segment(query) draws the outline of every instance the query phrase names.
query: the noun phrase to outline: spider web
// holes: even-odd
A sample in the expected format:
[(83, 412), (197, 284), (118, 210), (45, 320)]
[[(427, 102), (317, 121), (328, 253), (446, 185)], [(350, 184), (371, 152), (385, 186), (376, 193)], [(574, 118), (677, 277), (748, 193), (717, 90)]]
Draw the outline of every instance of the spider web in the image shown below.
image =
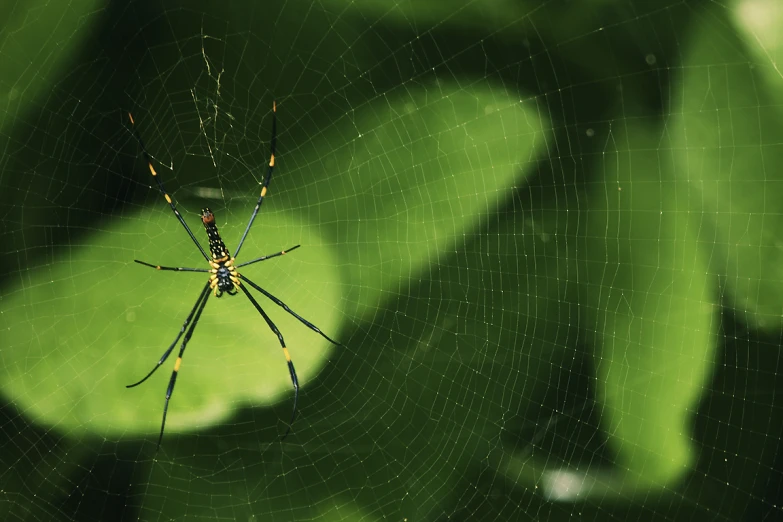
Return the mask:
[[(136, 0), (116, 3), (13, 3), (0, 34), (0, 170), (4, 277), (0, 308), (2, 387), (0, 513), (3, 520), (688, 520), (775, 520), (781, 513), (781, 304), (780, 166), (783, 161), (781, 9), (774, 1), (690, 2), (396, 2), (155, 3)], [(255, 203), (269, 160), (273, 102), (277, 103), (278, 146), (272, 183), (239, 261), (301, 245), (295, 252), (241, 270), (345, 346), (333, 347), (268, 300), (257, 298), (284, 334), (302, 384), (296, 422), (283, 443), (294, 395), (278, 341), (243, 295), (210, 299), (183, 359), (160, 451), (155, 449), (172, 359), (139, 388), (125, 389), (148, 372), (174, 338), (204, 283), (202, 275), (151, 271), (133, 259), (169, 266), (206, 266), (150, 177), (127, 119), (131, 111), (158, 173), (197, 238), (205, 245), (200, 209), (212, 208), (227, 246), (234, 251)]]

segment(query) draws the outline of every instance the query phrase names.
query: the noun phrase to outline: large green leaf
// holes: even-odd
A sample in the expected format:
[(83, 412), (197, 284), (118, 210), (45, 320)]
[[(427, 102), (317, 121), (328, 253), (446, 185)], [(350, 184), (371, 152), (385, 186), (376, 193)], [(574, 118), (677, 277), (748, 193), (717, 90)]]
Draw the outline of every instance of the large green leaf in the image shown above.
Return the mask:
[[(585, 240), (586, 270), (580, 296), (586, 320), (583, 325), (594, 345), (595, 383), (602, 425), (616, 457), (614, 468), (587, 473), (581, 494), (601, 497), (610, 492), (622, 495), (641, 494), (670, 487), (688, 471), (695, 457), (692, 441), (692, 413), (710, 377), (716, 344), (716, 294), (704, 254), (696, 240), (700, 224), (689, 214), (688, 183), (675, 181), (676, 162), (668, 137), (636, 123), (613, 134), (613, 150), (603, 154), (598, 166), (606, 181), (590, 187)], [(563, 486), (561, 474), (550, 483), (551, 489)], [(580, 488), (574, 488), (563, 496), (577, 496)]]
[[(687, 181), (695, 210), (701, 213), (700, 242), (709, 250), (710, 268), (721, 275), (730, 305), (753, 325), (774, 330), (783, 325), (783, 213), (778, 211), (783, 198), (783, 113), (783, 80), (774, 64), (783, 51), (783, 45), (770, 45), (770, 36), (777, 40), (783, 26), (783, 19), (765, 11), (754, 11), (747, 2), (748, 9), (738, 9), (740, 27), (748, 32), (744, 38), (734, 32), (723, 7), (708, 9), (700, 18), (688, 40), (680, 77), (681, 87), (675, 90), (677, 112), (669, 122), (679, 159), (685, 167), (677, 171), (678, 178)], [(757, 25), (762, 12), (763, 24)]]
[[(436, 86), (408, 86), (394, 90), (377, 102), (355, 111), (351, 118), (343, 118), (329, 134), (302, 144), (298, 156), (285, 158), (292, 178), (303, 190), (285, 196), (298, 203), (309, 220), (329, 229), (346, 261), (344, 278), (348, 279), (346, 312), (357, 318), (376, 310), (381, 301), (405, 293), (409, 280), (449, 251), (455, 250), (455, 241), (507, 197), (507, 190), (522, 182), (545, 147), (546, 127), (533, 102), (523, 102), (488, 81), (465, 86), (445, 80)], [(322, 169), (334, 175), (309, 184), (310, 179), (320, 179)]]
[[(677, 165), (668, 137), (660, 135), (655, 117), (614, 131), (609, 127), (609, 146), (593, 164), (594, 173), (601, 181), (560, 190), (554, 210), (541, 215), (536, 227), (561, 247), (550, 256), (557, 265), (557, 282), (565, 288), (577, 283), (578, 298), (566, 297), (563, 302), (579, 301), (581, 334), (593, 346), (591, 382), (596, 403), (586, 400), (582, 411), (569, 412), (564, 419), (580, 418), (578, 430), (567, 435), (566, 449), (556, 454), (535, 451), (539, 437), (560, 428), (545, 426), (524, 450), (504, 454), (497, 461), (498, 470), (521, 488), (537, 487), (547, 499), (566, 501), (617, 498), (660, 493), (676, 485), (696, 460), (692, 441), (693, 412), (710, 378), (716, 343), (716, 299), (713, 279), (708, 275), (704, 256), (695, 238), (699, 225), (688, 212), (687, 182), (674, 182)], [(594, 432), (587, 412), (597, 415), (602, 433)], [(558, 317), (556, 324), (571, 324), (575, 319), (549, 312), (548, 317)]]
[[(206, 279), (206, 274), (161, 272), (133, 263), (134, 257), (168, 266), (207, 266), (173, 215), (163, 210), (130, 215), (72, 249), (50, 266), (32, 273), (17, 288), (3, 296), (0, 323), (7, 349), (0, 352), (1, 384), (4, 395), (16, 403), (30, 420), (79, 437), (86, 432), (112, 437), (158, 431), (167, 382), (176, 354), (151, 378), (138, 388), (125, 389), (152, 369), (165, 349), (174, 339)], [(211, 298), (186, 352), (168, 414), (167, 431), (172, 432), (201, 428), (223, 421), (241, 404), (266, 404), (282, 400), (291, 401), (292, 390), (285, 362), (276, 338), (244, 296)], [(242, 249), (246, 259), (302, 243), (298, 251), (245, 268), (242, 272), (334, 337), (339, 333), (341, 286), (334, 249), (322, 241), (313, 229), (287, 215), (267, 212)], [(284, 335), (304, 387), (328, 355), (328, 343), (263, 297), (259, 298)], [(240, 224), (222, 231), (227, 238), (238, 237)]]

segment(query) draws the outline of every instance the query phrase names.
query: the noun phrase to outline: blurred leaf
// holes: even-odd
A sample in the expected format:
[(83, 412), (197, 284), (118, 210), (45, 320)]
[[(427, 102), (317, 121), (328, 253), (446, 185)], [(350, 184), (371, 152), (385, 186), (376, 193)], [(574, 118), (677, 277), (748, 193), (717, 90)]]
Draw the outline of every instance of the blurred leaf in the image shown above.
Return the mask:
[[(688, 182), (691, 200), (701, 213), (702, 224), (699, 228), (699, 242), (709, 250), (710, 268), (721, 275), (730, 305), (754, 326), (774, 330), (783, 325), (783, 215), (780, 204), (783, 199), (783, 118), (783, 79), (775, 66), (775, 55), (782, 53), (783, 48), (761, 43), (770, 35), (761, 29), (773, 29), (777, 39), (783, 29), (783, 20), (761, 2), (741, 2), (736, 12), (746, 35), (736, 34), (721, 6), (705, 10), (689, 39), (676, 100), (674, 106), (679, 108), (667, 126), (671, 129), (679, 158), (684, 167), (677, 171), (678, 178)], [(751, 27), (750, 21), (763, 23), (762, 27)]]
[(107, 0), (81, 0), (77, 2), (53, 2), (49, 0), (19, 0), (7, 2), (0, 6), (0, 73), (0, 132), (5, 125), (8, 117), (12, 119), (38, 96), (51, 88), (52, 84), (59, 80), (59, 74), (73, 65), (73, 56), (79, 52), (84, 41), (91, 34), (90, 27), (101, 18), (96, 15)]
[[(290, 176), (302, 190), (294, 195), (298, 204), (311, 222), (319, 223), (340, 246), (341, 257), (347, 261), (343, 277), (349, 279), (346, 313), (357, 318), (377, 309), (379, 301), (405, 293), (411, 278), (415, 278), (429, 264), (436, 264), (445, 252), (454, 251), (456, 242), (485, 216), (494, 211), (510, 190), (534, 170), (530, 167), (544, 151), (548, 131), (534, 103), (522, 101), (487, 81), (464, 86), (447, 80), (431, 86), (406, 86), (388, 93), (376, 103), (356, 109), (350, 118), (341, 119), (332, 131), (300, 146), (297, 159), (302, 165), (289, 163)], [(323, 171), (334, 173), (321, 181)]]
[[(580, 302), (586, 314), (583, 326), (594, 343), (596, 372), (596, 392), (603, 428), (616, 455), (614, 469), (578, 473), (585, 482), (574, 488), (576, 478), (564, 479), (574, 471), (553, 472), (549, 477), (549, 486), (556, 498), (583, 498), (588, 494), (602, 499), (609, 493), (625, 496), (667, 489), (688, 470), (694, 461), (691, 427), (693, 413), (710, 377), (716, 349), (716, 297), (704, 257), (696, 240), (700, 224), (689, 214), (688, 182), (675, 181), (674, 172), (678, 167), (670, 144), (656, 132), (637, 123), (614, 131), (598, 167), (606, 182), (590, 187), (585, 240), (586, 272), (580, 291)], [(570, 488), (563, 497), (557, 494), (563, 487)]]
[[(206, 274), (159, 272), (131, 262), (135, 258), (170, 266), (205, 266), (203, 259), (167, 207), (128, 217), (89, 239), (48, 267), (27, 275), (19, 288), (0, 297), (0, 326), (6, 342), (15, 349), (0, 351), (1, 383), (4, 396), (18, 404), (29, 419), (72, 435), (89, 432), (103, 436), (154, 433), (159, 429), (165, 392), (176, 353), (142, 387), (125, 389), (152, 369), (168, 345), (174, 340), (206, 279)], [(183, 360), (166, 427), (169, 433), (209, 426), (226, 419), (240, 405), (292, 401), (292, 386), (278, 341), (249, 302), (241, 295), (210, 299)], [(302, 243), (296, 252), (248, 267), (241, 271), (333, 337), (338, 337), (341, 287), (333, 248), (322, 242), (312, 229), (284, 214), (268, 212), (252, 231), (242, 252), (248, 259)], [(283, 333), (304, 387), (328, 355), (327, 342), (260, 295), (259, 299)], [(227, 242), (242, 233), (238, 227), (222, 227)], [(269, 437), (274, 438), (288, 419), (270, 428)], [(179, 205), (188, 219), (188, 204)]]
[[(734, 0), (730, 10), (708, 11), (709, 15), (702, 20), (706, 22), (712, 15), (721, 20), (723, 13), (727, 12), (734, 23), (742, 42), (741, 47), (745, 47), (759, 65), (759, 71), (762, 76), (771, 81), (769, 88), (780, 81), (782, 75), (779, 64), (783, 61), (783, 34), (780, 29), (783, 25), (783, 4), (775, 0)], [(709, 33), (703, 25), (695, 36), (698, 40), (708, 36), (717, 36), (716, 32)], [(779, 98), (783, 97), (783, 93), (777, 92), (769, 93)], [(703, 58), (707, 57), (694, 52), (696, 57)], [(710, 25), (716, 26), (714, 19)], [(699, 47), (704, 46), (702, 41)], [(731, 37), (725, 39), (731, 41)]]

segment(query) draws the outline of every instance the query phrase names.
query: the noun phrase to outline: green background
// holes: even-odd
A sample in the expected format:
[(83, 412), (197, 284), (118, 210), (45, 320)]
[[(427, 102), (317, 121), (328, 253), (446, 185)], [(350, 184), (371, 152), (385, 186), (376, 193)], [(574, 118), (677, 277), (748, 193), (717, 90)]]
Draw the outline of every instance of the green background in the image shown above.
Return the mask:
[[(0, 314), (0, 520), (760, 520), (781, 518), (781, 329), (783, 325), (783, 73), (783, 9), (774, 2), (646, 1), (326, 2), (14, 2), (0, 8), (0, 212), (2, 227)], [(201, 266), (203, 261), (154, 186), (124, 113), (131, 109), (162, 179), (200, 240), (199, 208), (211, 206), (229, 249), (235, 247), (257, 196), (267, 160), (272, 100), (277, 101), (278, 155), (270, 191), (241, 255), (245, 260), (301, 243), (299, 250), (242, 271), (346, 346), (332, 346), (259, 297), (284, 334), (302, 383), (297, 420), (287, 441), (280, 443), (291, 409), (291, 385), (277, 340), (242, 296), (210, 300), (182, 364), (160, 452), (155, 447), (171, 361), (140, 388), (125, 389), (148, 372), (174, 337), (204, 282), (198, 275), (157, 272), (133, 263), (134, 258), (162, 265)]]

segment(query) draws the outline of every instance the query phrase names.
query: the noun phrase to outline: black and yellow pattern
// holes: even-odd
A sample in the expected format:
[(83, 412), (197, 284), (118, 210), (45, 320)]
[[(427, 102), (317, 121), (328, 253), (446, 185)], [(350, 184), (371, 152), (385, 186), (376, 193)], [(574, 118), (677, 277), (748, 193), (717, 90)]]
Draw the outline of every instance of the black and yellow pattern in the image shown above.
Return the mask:
[(221, 237), (215, 222), (215, 216), (209, 208), (204, 208), (202, 211), (202, 221), (205, 227), (209, 242), (210, 251), (212, 255), (212, 259), (217, 262), (224, 261), (230, 258), (230, 254)]

